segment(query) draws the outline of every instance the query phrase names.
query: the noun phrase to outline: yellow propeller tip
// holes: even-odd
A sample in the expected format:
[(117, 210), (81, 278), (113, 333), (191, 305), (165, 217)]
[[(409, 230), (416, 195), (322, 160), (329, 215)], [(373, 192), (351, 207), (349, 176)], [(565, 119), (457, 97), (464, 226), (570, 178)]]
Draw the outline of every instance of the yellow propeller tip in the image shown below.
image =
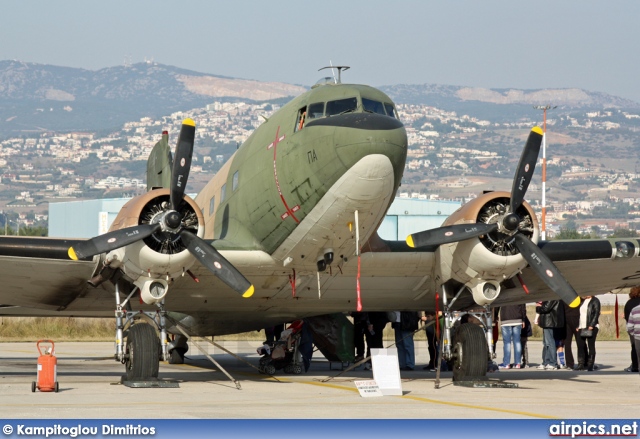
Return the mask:
[(414, 248), (415, 248), (415, 245), (413, 241), (412, 235), (410, 235), (406, 238), (406, 242), (409, 247)]
[(73, 248), (74, 247), (70, 247), (68, 250), (68, 256), (73, 260), (78, 260), (78, 257), (76, 253)]
[(540, 135), (543, 135), (543, 131), (540, 127), (536, 126), (532, 129), (532, 132), (534, 132)]
[(186, 125), (195, 127), (195, 123), (193, 119), (189, 118), (188, 118), (183, 121), (183, 125)]
[(569, 307), (574, 308), (578, 307), (580, 303), (581, 299), (578, 295), (569, 305)]
[(242, 295), (243, 298), (247, 298), (251, 297), (254, 293), (255, 289), (253, 285), (251, 285)]

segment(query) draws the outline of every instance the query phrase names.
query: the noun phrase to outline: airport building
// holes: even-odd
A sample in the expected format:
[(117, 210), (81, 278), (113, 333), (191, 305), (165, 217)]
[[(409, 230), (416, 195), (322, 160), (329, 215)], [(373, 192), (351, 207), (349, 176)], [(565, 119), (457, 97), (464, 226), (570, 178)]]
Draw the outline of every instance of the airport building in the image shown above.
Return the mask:
[[(107, 232), (122, 206), (127, 202), (130, 198), (116, 198), (54, 203), (49, 204), (49, 236), (65, 238), (90, 238)], [(460, 201), (427, 200), (407, 198), (396, 198), (392, 204), (379, 230), (380, 237), (387, 240), (405, 240), (408, 235), (412, 233), (440, 226), (445, 219), (461, 205)]]

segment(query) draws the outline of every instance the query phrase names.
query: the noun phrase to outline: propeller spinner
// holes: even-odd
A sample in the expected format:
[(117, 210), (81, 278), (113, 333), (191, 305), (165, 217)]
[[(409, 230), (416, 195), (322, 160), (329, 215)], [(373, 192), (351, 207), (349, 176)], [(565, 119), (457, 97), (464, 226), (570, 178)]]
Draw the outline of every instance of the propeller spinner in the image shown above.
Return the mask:
[(195, 137), (195, 122), (190, 119), (185, 119), (182, 125), (176, 149), (172, 172), (170, 190), (170, 202), (162, 205), (164, 211), (154, 217), (154, 221), (131, 227), (115, 230), (79, 243), (69, 248), (68, 254), (71, 259), (77, 260), (112, 251), (145, 239), (159, 232), (174, 239), (179, 238), (190, 253), (203, 265), (230, 287), (244, 297), (250, 297), (254, 291), (253, 285), (228, 261), (214, 248), (210, 244), (198, 237), (186, 223), (183, 212), (180, 208), (184, 200), (184, 196), (189, 174)]
[(518, 213), (523, 202), (525, 194), (533, 176), (544, 132), (536, 126), (531, 131), (520, 159), (513, 182), (508, 209), (493, 222), (489, 223), (480, 222), (473, 224), (456, 224), (416, 233), (408, 236), (406, 242), (411, 247), (435, 246), (462, 241), (496, 232), (500, 234), (503, 238), (511, 240), (522, 256), (541, 279), (565, 302), (573, 307), (578, 306), (579, 302), (578, 295), (549, 258), (524, 234), (522, 219)]

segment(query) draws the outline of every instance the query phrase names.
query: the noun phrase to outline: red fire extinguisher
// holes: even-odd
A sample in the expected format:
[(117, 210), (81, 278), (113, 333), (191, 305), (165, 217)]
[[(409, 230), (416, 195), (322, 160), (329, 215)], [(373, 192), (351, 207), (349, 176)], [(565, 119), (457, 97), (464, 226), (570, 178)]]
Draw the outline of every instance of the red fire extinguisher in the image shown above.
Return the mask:
[[(36, 381), (32, 382), (32, 392), (35, 392), (36, 388), (42, 392), (58, 392), (59, 388), (57, 380), (57, 359), (54, 355), (54, 342), (51, 340), (39, 340), (37, 343), (37, 348), (40, 354), (37, 363), (37, 376)], [(51, 347), (45, 347), (43, 352), (40, 346), (41, 343), (49, 343)]]

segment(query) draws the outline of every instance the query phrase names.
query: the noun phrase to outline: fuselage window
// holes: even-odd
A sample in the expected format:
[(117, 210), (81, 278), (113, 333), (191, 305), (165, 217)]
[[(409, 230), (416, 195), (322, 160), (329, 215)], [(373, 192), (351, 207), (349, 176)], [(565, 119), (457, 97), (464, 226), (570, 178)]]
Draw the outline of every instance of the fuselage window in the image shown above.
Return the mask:
[(213, 196), (210, 201), (209, 208), (209, 216), (213, 215), (215, 208), (215, 196)]
[(393, 117), (397, 119), (397, 115), (395, 111), (395, 109), (393, 105), (388, 103), (385, 103), (384, 105), (388, 116)]
[(309, 120), (313, 119), (322, 118), (324, 114), (324, 104), (323, 102), (321, 103), (313, 103), (308, 106), (307, 117)]
[(353, 97), (355, 98), (350, 98), (327, 102), (326, 107), (326, 116), (338, 115), (349, 112), (355, 112), (357, 108), (357, 98)]
[(364, 98), (362, 98), (362, 102), (364, 110), (364, 111), (369, 112), (375, 113), (383, 115), (386, 115), (384, 107), (382, 103), (382, 102), (377, 101)]
[(300, 131), (304, 126), (305, 121), (307, 113), (307, 108), (303, 106), (298, 112), (294, 129), (294, 132)]
[(223, 184), (221, 188), (220, 199), (220, 203), (224, 202), (226, 193), (226, 184)]
[(233, 176), (232, 185), (232, 191), (234, 191), (236, 190), (238, 186), (239, 176), (239, 171), (236, 171)]

